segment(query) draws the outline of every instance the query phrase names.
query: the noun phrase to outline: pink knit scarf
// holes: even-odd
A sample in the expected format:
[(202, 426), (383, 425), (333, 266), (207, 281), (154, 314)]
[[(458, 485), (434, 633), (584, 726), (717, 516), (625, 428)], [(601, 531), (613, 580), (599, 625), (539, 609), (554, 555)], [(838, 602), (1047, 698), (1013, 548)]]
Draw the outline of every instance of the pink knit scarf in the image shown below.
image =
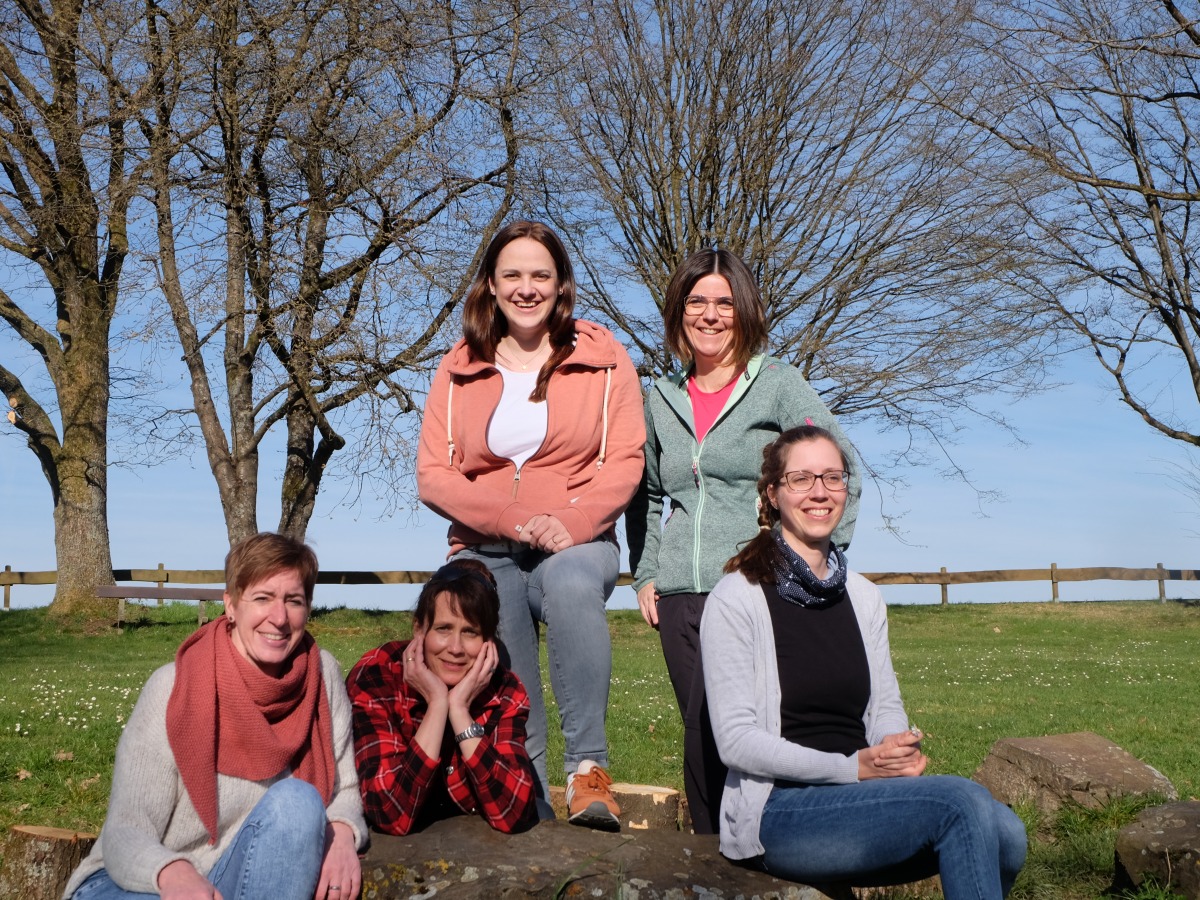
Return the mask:
[(294, 775), (316, 786), (327, 805), (332, 797), (335, 774), (331, 718), (327, 694), (323, 687), (320, 652), (310, 634), (305, 634), (290, 661), (289, 670), (276, 679), (242, 656), (230, 639), (230, 621), (224, 615), (194, 632), (177, 651), (174, 687), (168, 702), (166, 720), (168, 740), (187, 792), (214, 845), (218, 837), (217, 773), (256, 781), (273, 778), (289, 767)]

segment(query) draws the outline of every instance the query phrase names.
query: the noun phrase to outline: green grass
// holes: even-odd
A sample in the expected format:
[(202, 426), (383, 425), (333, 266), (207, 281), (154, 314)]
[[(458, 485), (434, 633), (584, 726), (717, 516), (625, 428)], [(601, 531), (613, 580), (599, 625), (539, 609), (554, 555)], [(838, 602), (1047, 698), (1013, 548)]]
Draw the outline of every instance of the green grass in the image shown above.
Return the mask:
[(1200, 754), (1196, 742), (1194, 710), (1200, 693), (1195, 660), (1200, 657), (1200, 608), (1143, 601), (1128, 603), (1017, 604), (934, 607), (891, 607), (889, 614), (894, 662), (910, 718), (925, 731), (934, 771), (970, 775), (997, 738), (1088, 731), (1100, 734), (1161, 771), (1174, 783), (1182, 798), (1200, 795)]
[[(1108, 738), (1167, 775), (1185, 800), (1200, 795), (1200, 758), (1191, 711), (1200, 707), (1200, 679), (1195, 678), (1195, 660), (1200, 654), (1200, 608), (1144, 602), (1120, 603), (1015, 604), (890, 608), (893, 656), (910, 718), (924, 730), (932, 771), (970, 776), (997, 738), (1091, 730)], [(173, 656), (177, 646), (195, 626), (194, 605), (130, 608), (126, 631), (83, 634), (61, 630), (39, 609), (0, 613), (0, 831), (20, 822), (96, 831), (104, 817), (115, 744), (145, 678)], [(614, 662), (608, 723), (613, 776), (618, 780), (681, 788), (682, 731), (657, 638), (634, 610), (610, 614)], [(1111, 881), (1115, 831), (1135, 816), (1141, 804), (1119, 800), (1098, 814), (1069, 808), (1053, 821), (1040, 821), (1032, 810), (1021, 810), (1036, 839), (1014, 897), (1087, 899), (1101, 895)], [(411, 632), (408, 613), (318, 609), (310, 625), (315, 637), (348, 669), (366, 649)], [(562, 784), (561, 736), (552, 724), (549, 753), (551, 781)], [(1170, 893), (1150, 885), (1131, 897), (1137, 900), (1168, 900)], [(557, 710), (547, 694), (552, 723)]]

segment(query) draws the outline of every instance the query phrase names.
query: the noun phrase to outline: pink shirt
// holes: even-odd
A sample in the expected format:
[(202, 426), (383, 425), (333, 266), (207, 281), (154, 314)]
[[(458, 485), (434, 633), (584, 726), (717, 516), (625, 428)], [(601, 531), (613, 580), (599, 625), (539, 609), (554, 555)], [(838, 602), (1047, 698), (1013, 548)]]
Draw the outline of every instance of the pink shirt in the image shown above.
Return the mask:
[(687, 390), (692, 406), (697, 443), (701, 443), (709, 430), (721, 412), (732, 393), (735, 385), (742, 372), (740, 372), (718, 391), (710, 393), (704, 391), (697, 386), (694, 377), (689, 377), (687, 381)]

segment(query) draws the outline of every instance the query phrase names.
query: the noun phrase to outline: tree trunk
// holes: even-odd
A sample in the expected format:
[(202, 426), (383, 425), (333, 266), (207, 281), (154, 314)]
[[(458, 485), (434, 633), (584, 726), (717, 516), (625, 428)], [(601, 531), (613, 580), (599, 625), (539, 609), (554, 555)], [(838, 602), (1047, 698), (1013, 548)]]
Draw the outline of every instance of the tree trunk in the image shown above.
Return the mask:
[[(89, 8), (85, 25), (83, 4), (6, 5), (5, 36), (22, 34), (20, 90), (5, 93), (5, 118), (10, 124), (0, 137), (6, 180), (0, 201), (5, 226), (4, 249), (38, 265), (54, 298), (53, 332), (18, 304), (0, 290), (0, 310), (6, 323), (39, 355), (55, 392), (54, 403), (36, 401), (12, 372), (2, 373), (15, 412), (10, 421), (26, 434), (29, 447), (37, 455), (53, 497), (58, 577), (51, 613), (57, 617), (97, 614), (94, 587), (112, 583), (112, 563), (106, 515), (108, 414), (110, 394), (109, 341), (128, 246), (127, 211), (139, 177), (126, 156), (126, 130), (136, 90), (117, 81), (119, 67), (94, 68), (121, 28), (105, 15), (109, 10)], [(21, 301), (40, 302), (40, 289)], [(32, 98), (32, 91), (45, 91), (45, 97)]]
[(324, 427), (317, 441), (318, 421), (303, 400), (298, 400), (288, 414), (288, 450), (281, 490), (281, 510), (278, 531), (299, 540), (304, 540), (325, 470), (333, 454), (345, 446), (346, 440), (331, 428), (327, 420), (320, 422)]
[(232, 412), (231, 451), (226, 453), (220, 447), (209, 454), (211, 466), (218, 489), (229, 543), (231, 547), (259, 532), (257, 517), (258, 467), (259, 456), (255, 439), (240, 413)]
[[(57, 577), (56, 593), (50, 607), (51, 614), (60, 617), (83, 615), (93, 619), (111, 613), (111, 602), (98, 600), (95, 591), (96, 586), (113, 584), (111, 552), (107, 522), (105, 488), (87, 481), (86, 476), (69, 474), (64, 482), (54, 512)], [(68, 460), (68, 466), (87, 467), (83, 460)]]
[[(112, 561), (107, 516), (107, 450), (109, 387), (108, 323), (96, 315), (97, 321), (73, 329), (56, 383), (62, 426), (62, 442), (53, 454), (54, 470), (46, 473), (53, 493), (57, 574), (57, 589), (49, 610), (57, 617), (103, 615), (111, 605), (97, 600), (94, 587), (112, 583)], [(89, 305), (79, 303), (74, 308), (88, 310), (81, 318), (91, 318)]]
[(14, 900), (59, 900), (70, 876), (91, 849), (96, 839), (94, 835), (58, 828), (34, 826), (14, 826), (0, 843), (0, 896)]

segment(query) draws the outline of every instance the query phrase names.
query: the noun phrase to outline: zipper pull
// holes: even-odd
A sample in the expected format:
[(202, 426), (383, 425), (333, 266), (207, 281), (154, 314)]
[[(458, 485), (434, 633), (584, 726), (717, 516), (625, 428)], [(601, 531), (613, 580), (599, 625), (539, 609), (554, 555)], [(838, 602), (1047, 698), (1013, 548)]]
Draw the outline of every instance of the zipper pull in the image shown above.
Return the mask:
[(692, 470), (696, 487), (700, 487), (700, 483), (698, 467), (698, 460), (693, 457), (692, 466)]
[(515, 499), (517, 495), (518, 488), (521, 477), (521, 472), (519, 468), (515, 472), (513, 480), (512, 493), (512, 497)]

